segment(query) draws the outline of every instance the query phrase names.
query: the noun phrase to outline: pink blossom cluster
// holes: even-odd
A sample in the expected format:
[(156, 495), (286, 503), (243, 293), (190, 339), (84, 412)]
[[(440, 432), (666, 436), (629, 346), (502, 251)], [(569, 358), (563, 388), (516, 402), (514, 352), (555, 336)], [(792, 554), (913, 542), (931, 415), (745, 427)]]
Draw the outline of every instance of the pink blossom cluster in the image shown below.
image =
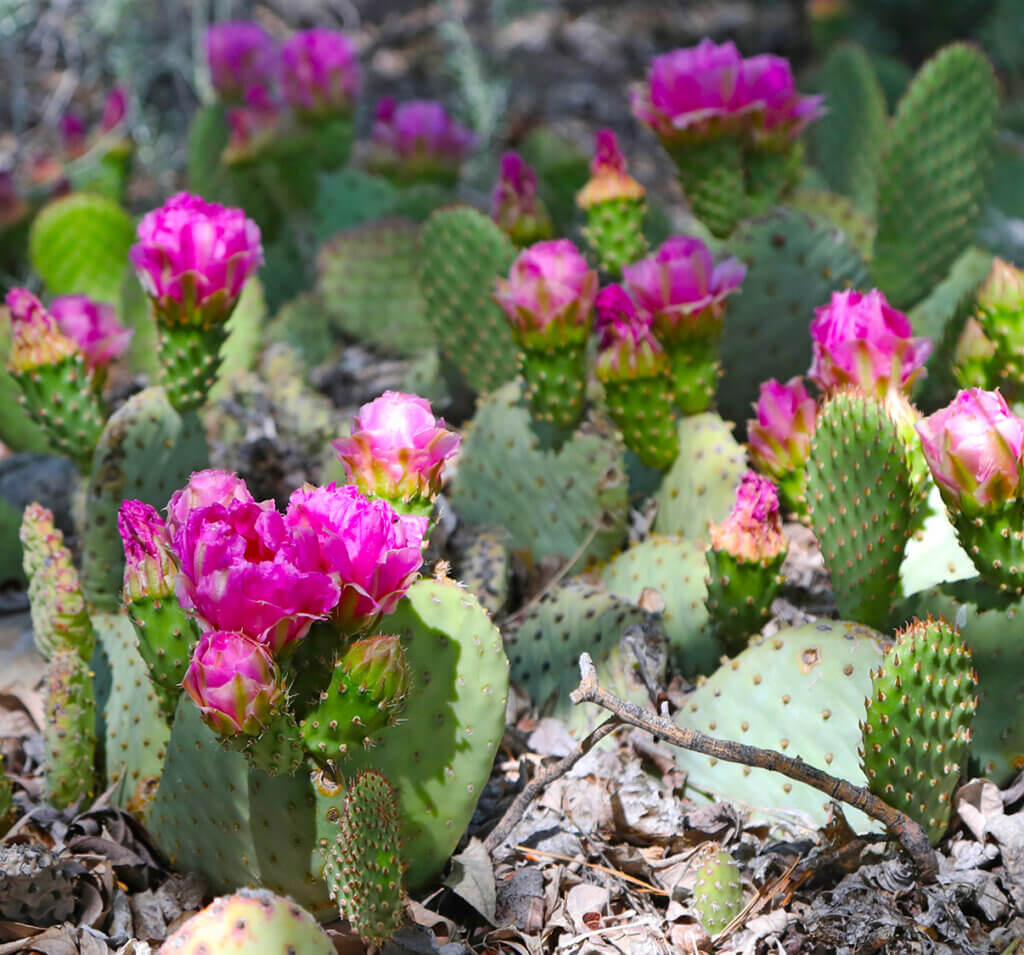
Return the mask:
[(368, 166), (384, 175), (407, 181), (426, 180), (453, 181), (462, 163), (476, 145), (477, 138), (473, 132), (450, 117), (440, 102), (432, 100), (414, 100), (401, 103), (390, 97), (383, 97), (376, 105), (368, 158)]

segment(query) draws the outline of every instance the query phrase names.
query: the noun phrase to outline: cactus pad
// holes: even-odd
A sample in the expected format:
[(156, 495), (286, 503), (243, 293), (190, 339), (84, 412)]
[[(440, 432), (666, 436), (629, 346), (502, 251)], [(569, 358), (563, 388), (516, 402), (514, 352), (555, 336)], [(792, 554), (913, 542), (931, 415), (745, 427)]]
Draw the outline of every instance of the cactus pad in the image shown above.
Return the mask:
[(314, 234), (318, 242), (323, 243), (341, 231), (351, 229), (393, 213), (398, 194), (397, 188), (387, 180), (350, 167), (320, 177), (320, 186), (316, 205), (313, 211)]
[(692, 904), (702, 925), (710, 935), (715, 936), (722, 932), (743, 909), (744, 897), (738, 866), (729, 852), (721, 847), (711, 843), (705, 850), (700, 862), (694, 887)]
[(75, 649), (65, 647), (57, 650), (50, 659), (46, 678), (44, 743), (46, 751), (46, 796), (49, 803), (59, 809), (92, 800), (95, 785), (96, 703), (93, 686), (93, 676), (88, 666)]
[(745, 193), (742, 148), (737, 138), (723, 137), (702, 143), (686, 143), (669, 151), (678, 169), (680, 181), (693, 212), (714, 236), (722, 238), (729, 235), (747, 211), (747, 198)]
[(508, 546), (509, 534), (503, 527), (469, 528), (467, 541), (458, 545), (456, 565), (458, 569), (458, 577), (469, 592), (474, 593), (483, 608), (493, 615), (500, 613), (508, 603), (511, 578), (511, 557)]

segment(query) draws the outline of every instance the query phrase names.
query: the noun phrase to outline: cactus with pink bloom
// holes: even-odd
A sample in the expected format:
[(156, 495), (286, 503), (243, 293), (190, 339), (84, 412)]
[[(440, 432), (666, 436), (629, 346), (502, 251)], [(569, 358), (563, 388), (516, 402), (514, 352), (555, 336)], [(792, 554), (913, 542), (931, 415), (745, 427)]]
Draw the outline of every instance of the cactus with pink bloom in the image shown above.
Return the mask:
[(833, 293), (830, 303), (815, 309), (815, 317), (810, 327), (813, 344), (813, 359), (808, 374), (827, 394), (851, 386), (882, 399), (889, 390), (908, 391), (915, 380), (924, 373), (923, 367), (932, 350), (932, 343), (926, 338), (915, 337), (907, 315), (890, 306), (881, 292), (876, 289), (864, 294), (852, 289)]
[(443, 419), (434, 418), (429, 401), (416, 395), (387, 391), (377, 399), (362, 406), (352, 423), (350, 435), (331, 442), (351, 481), (366, 496), (386, 499), (397, 511), (428, 516), (441, 489), (444, 463), (455, 454), (461, 438), (446, 428)]
[(807, 392), (801, 377), (794, 377), (783, 384), (774, 379), (762, 383), (758, 400), (755, 406), (756, 418), (747, 421), (748, 446), (752, 463), (777, 483), (780, 496), (788, 510), (798, 514), (806, 514), (806, 463), (809, 457), (817, 416), (817, 403)]
[(278, 60), (277, 45), (271, 36), (259, 25), (250, 21), (233, 21), (213, 25), (206, 31), (205, 46), (210, 77), (214, 90), (221, 101), (228, 103), (243, 102), (248, 88), (259, 85), (266, 86), (273, 82)]
[(670, 468), (680, 451), (673, 406), (671, 373), (668, 358), (651, 332), (649, 316), (640, 314), (626, 291), (619, 285), (609, 285), (597, 296), (595, 329), (599, 336), (596, 373), (604, 388), (605, 402), (611, 416), (622, 432), (626, 446), (633, 450), (645, 465), (664, 470)]
[(737, 291), (746, 273), (746, 266), (731, 257), (716, 264), (709, 250), (699, 238), (673, 236), (661, 245), (657, 253), (623, 269), (623, 282), (641, 312), (650, 315), (654, 334), (663, 345), (671, 361), (676, 405), (685, 416), (707, 411), (713, 401), (719, 370), (718, 347), (722, 332), (726, 298)]
[(491, 217), (518, 247), (526, 247), (536, 242), (551, 238), (553, 234), (553, 225), (547, 209), (537, 194), (537, 176), (535, 171), (517, 152), (506, 152), (500, 159), (499, 178), (493, 189), (491, 199)]
[(586, 347), (593, 319), (593, 306), (598, 292), (598, 278), (571, 241), (562, 239), (538, 243), (523, 251), (514, 262), (507, 279), (498, 277), (494, 298), (505, 312), (521, 351), (521, 369), (526, 382), (527, 397), (534, 418), (570, 432), (582, 418), (584, 406)]
[(744, 649), (749, 637), (759, 632), (770, 616), (772, 602), (782, 581), (780, 571), (788, 548), (782, 530), (777, 488), (772, 481), (752, 471), (747, 471), (738, 487), (732, 512), (725, 520), (710, 527), (710, 546), (706, 553), (709, 568), (707, 606), (711, 623), (726, 652), (733, 655)]
[(32, 418), (40, 425), (53, 449), (70, 457), (82, 473), (87, 473), (93, 453), (103, 428), (105, 413), (99, 392), (100, 379), (90, 367), (85, 354), (72, 338), (62, 330), (56, 319), (31, 292), (23, 288), (13, 288), (6, 295), (11, 325), (12, 341), (7, 366), (20, 391), (19, 401)]
[(160, 352), (164, 384), (173, 405), (181, 411), (201, 406), (220, 366), (220, 349), (227, 337), (226, 324), (246, 282), (264, 262), (259, 228), (241, 209), (227, 208), (183, 192), (171, 197), (163, 206), (146, 214), (137, 228), (138, 242), (130, 249), (130, 258), (140, 281), (151, 302), (160, 333)]
[(962, 544), (981, 576), (1001, 594), (1024, 595), (1024, 420), (1013, 413), (999, 392), (976, 389), (960, 391), (951, 404), (917, 423), (922, 450)]
[(640, 259), (647, 250), (647, 242), (643, 232), (643, 222), (646, 211), (643, 187), (627, 173), (625, 158), (620, 149), (615, 133), (610, 129), (600, 129), (595, 136), (595, 155), (591, 165), (591, 178), (577, 196), (577, 203), (586, 213), (588, 222), (584, 235), (591, 249), (598, 258), (601, 268), (614, 279), (618, 279), (623, 267)]
[(367, 159), (370, 169), (402, 185), (419, 182), (429, 182), (450, 186), (457, 180), (460, 167), (476, 144), (476, 134), (451, 118), (440, 102), (429, 100), (416, 100), (400, 103), (387, 96), (377, 103)]

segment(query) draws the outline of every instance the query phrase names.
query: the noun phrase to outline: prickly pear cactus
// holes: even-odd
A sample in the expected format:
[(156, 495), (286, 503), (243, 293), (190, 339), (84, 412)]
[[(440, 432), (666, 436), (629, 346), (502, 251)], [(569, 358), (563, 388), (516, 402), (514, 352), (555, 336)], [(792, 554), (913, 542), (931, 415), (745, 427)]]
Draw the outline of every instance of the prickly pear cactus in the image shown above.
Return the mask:
[(458, 545), (456, 556), (457, 577), (491, 615), (502, 612), (509, 600), (512, 569), (508, 530), (499, 526), (468, 529), (465, 541)]
[(56, 650), (50, 660), (46, 676), (44, 742), (46, 753), (46, 799), (52, 806), (61, 809), (91, 800), (95, 792), (96, 704), (93, 686), (93, 673), (75, 648), (63, 647)]
[(701, 858), (693, 891), (692, 905), (705, 929), (710, 935), (715, 936), (722, 932), (743, 909), (744, 897), (738, 866), (729, 851), (712, 843)]
[(820, 409), (808, 467), (807, 499), (810, 518), (832, 580), (833, 589), (841, 615), (882, 628), (899, 586), (899, 570), (921, 501), (895, 425), (879, 401), (851, 391), (834, 395)]
[(326, 315), (344, 334), (404, 355), (411, 355), (432, 346), (435, 341), (435, 331), (426, 314), (417, 276), (420, 257), (419, 226), (404, 219), (384, 219), (338, 233), (321, 247), (317, 260), (319, 298)]
[(624, 539), (627, 510), (627, 490), (622, 448), (618, 441), (591, 433), (576, 433), (557, 451), (543, 448), (531, 425), (530, 415), (520, 401), (521, 389), (518, 383), (510, 383), (479, 403), (476, 414), (466, 429), (457, 472), (451, 491), (452, 506), (467, 522), (483, 524), (498, 522), (510, 532), (512, 549), (526, 552), (535, 562), (552, 555), (568, 559), (578, 555), (581, 565), (609, 557)]
[(916, 621), (900, 633), (878, 668), (872, 672), (872, 694), (866, 701), (866, 714), (862, 721), (861, 763), (871, 791), (921, 824), (934, 845), (945, 834), (952, 810), (952, 795), (964, 770), (972, 722), (977, 704), (975, 675), (971, 665), (971, 655), (954, 626), (942, 620)]
[(338, 820), (338, 835), (325, 853), (326, 862), (324, 874), (332, 898), (338, 902), (340, 913), (347, 919), (361, 939), (374, 945), (380, 945), (389, 940), (401, 926), (403, 917), (402, 890), (403, 867), (400, 849), (400, 818), (395, 790), (383, 775), (373, 770), (363, 770), (346, 787), (344, 805)]
[(656, 534), (618, 554), (601, 571), (601, 581), (610, 592), (634, 603), (640, 602), (645, 590), (656, 590), (664, 602), (664, 608), (657, 615), (657, 620), (667, 639), (675, 668), (687, 676), (712, 672), (717, 665), (720, 652), (712, 632), (707, 624), (707, 611), (705, 606), (707, 566), (703, 544), (680, 537)]
[(76, 193), (50, 202), (34, 219), (30, 235), (29, 250), (33, 268), (43, 279), (52, 295), (84, 294), (96, 300), (113, 303), (119, 303), (122, 279), (129, 249), (135, 238), (132, 222), (127, 213), (110, 199), (86, 193)]
[(615, 280), (619, 279), (623, 266), (636, 262), (646, 254), (648, 246), (643, 227), (646, 205), (642, 198), (627, 197), (607, 200), (595, 203), (587, 209), (588, 225), (582, 230), (587, 243), (601, 270)]
[(108, 421), (95, 452), (86, 497), (86, 523), (83, 535), (82, 583), (90, 600), (108, 609), (116, 606), (123, 579), (123, 547), (117, 528), (117, 511), (123, 499), (138, 499), (159, 509), (164, 507), (174, 490), (186, 484), (192, 472), (208, 467), (206, 445), (202, 426), (194, 413), (183, 415), (172, 409), (163, 388), (147, 388), (131, 397)]
[[(762, 637), (704, 681), (685, 702), (675, 719), (683, 725), (717, 737), (776, 750), (859, 785), (865, 785), (858, 754), (864, 701), (871, 691), (871, 670), (881, 661), (882, 651), (876, 632), (854, 623), (820, 621)], [(678, 751), (675, 762), (687, 773), (687, 788), (694, 793), (709, 793), (816, 830), (826, 820), (828, 797), (817, 790), (768, 771), (720, 761), (688, 751)], [(858, 832), (876, 828), (877, 824), (852, 809), (847, 816)]]
[(292, 952), (304, 955), (334, 955), (335, 946), (313, 916), (292, 900), (262, 889), (243, 889), (233, 895), (220, 897), (180, 926), (164, 943), (159, 950), (159, 955), (198, 955), (215, 952), (225, 955), (260, 955), (271, 952)]
[(872, 256), (875, 234), (875, 222), (858, 208), (852, 199), (844, 195), (824, 190), (800, 189), (787, 198), (786, 207), (805, 213), (821, 223), (829, 225), (841, 231), (864, 260), (868, 262)]
[(316, 206), (313, 211), (313, 222), (315, 238), (322, 244), (338, 233), (393, 214), (399, 190), (387, 180), (351, 167), (347, 167), (320, 177), (319, 189)]
[(812, 359), (809, 327), (815, 308), (829, 301), (832, 292), (850, 286), (864, 288), (869, 278), (861, 256), (847, 235), (802, 213), (778, 210), (743, 225), (729, 244), (729, 251), (749, 265), (740, 293), (730, 298), (726, 310), (720, 356), (724, 373), (718, 388), (718, 407), (727, 420), (742, 422), (748, 418), (751, 405), (757, 402), (759, 383), (773, 377), (781, 381), (806, 373)]
[(515, 376), (518, 365), (518, 349), (504, 313), (492, 298), (497, 276), (506, 274), (517, 253), (515, 246), (492, 220), (468, 206), (436, 210), (424, 225), (421, 237), (420, 285), (425, 301), (425, 316), (433, 326), (443, 354), (457, 366), (470, 387), (479, 392), (492, 391)]
[(681, 536), (694, 541), (707, 540), (708, 522), (724, 520), (732, 509), (735, 491), (747, 466), (744, 450), (733, 437), (730, 425), (716, 414), (708, 412), (683, 418), (678, 421), (679, 453), (672, 467), (665, 475), (654, 497), (658, 508), (654, 526), (659, 533)]
[(745, 190), (742, 149), (738, 140), (731, 137), (725, 137), (702, 143), (688, 143), (670, 152), (677, 167), (681, 184), (694, 214), (714, 236), (721, 238), (730, 235), (737, 223), (747, 213), (747, 198)]
[(986, 189), (986, 179), (991, 165), (998, 101), (996, 80), (990, 63), (978, 48), (964, 44), (954, 44), (939, 51), (920, 70), (897, 107), (879, 165), (878, 226), (872, 267), (874, 280), (895, 308), (906, 308), (917, 302), (941, 279), (972, 238)]

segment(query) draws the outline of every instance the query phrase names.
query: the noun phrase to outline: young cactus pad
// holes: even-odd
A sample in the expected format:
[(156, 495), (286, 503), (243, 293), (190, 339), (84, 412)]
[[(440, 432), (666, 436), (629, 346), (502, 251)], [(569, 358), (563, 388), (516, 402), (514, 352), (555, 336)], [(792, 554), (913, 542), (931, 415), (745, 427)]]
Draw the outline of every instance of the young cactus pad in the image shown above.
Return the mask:
[(93, 797), (95, 789), (96, 705), (92, 672), (74, 648), (64, 647), (57, 650), (49, 662), (46, 683), (44, 742), (46, 751), (46, 795), (49, 803), (60, 810), (79, 802), (81, 809)]
[(701, 858), (694, 887), (692, 904), (705, 930), (714, 937), (725, 929), (743, 908), (744, 898), (739, 868), (728, 850), (712, 844)]
[[(882, 651), (874, 630), (852, 623), (819, 621), (761, 638), (701, 683), (677, 714), (677, 722), (713, 736), (778, 751), (859, 785), (865, 785), (858, 754), (864, 700), (871, 692), (871, 669), (881, 661)], [(815, 828), (825, 823), (829, 799), (824, 793), (781, 775), (680, 750), (675, 761), (688, 775), (687, 786), (690, 791), (707, 793)], [(847, 810), (848, 819), (858, 832), (877, 828), (877, 824), (855, 810)]]

